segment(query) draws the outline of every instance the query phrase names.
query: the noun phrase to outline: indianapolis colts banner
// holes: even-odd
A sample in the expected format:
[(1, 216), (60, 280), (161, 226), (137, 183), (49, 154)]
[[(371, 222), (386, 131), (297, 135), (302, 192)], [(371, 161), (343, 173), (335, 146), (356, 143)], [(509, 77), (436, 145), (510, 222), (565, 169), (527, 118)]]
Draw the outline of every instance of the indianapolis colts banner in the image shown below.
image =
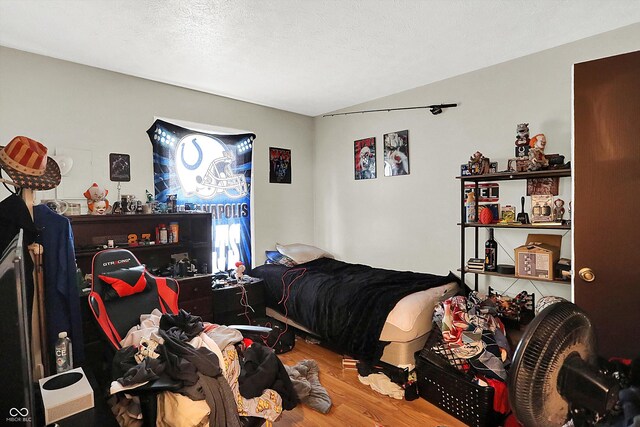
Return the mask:
[(236, 261), (241, 261), (247, 266), (251, 267), (251, 242), (250, 201), (252, 158), (252, 149), (255, 135), (251, 133), (237, 134), (216, 134), (189, 129), (158, 119), (147, 132), (153, 146), (154, 182), (156, 201), (167, 201), (169, 195), (177, 195), (177, 206), (192, 204), (195, 209), (210, 212), (213, 217), (213, 271), (234, 269)]

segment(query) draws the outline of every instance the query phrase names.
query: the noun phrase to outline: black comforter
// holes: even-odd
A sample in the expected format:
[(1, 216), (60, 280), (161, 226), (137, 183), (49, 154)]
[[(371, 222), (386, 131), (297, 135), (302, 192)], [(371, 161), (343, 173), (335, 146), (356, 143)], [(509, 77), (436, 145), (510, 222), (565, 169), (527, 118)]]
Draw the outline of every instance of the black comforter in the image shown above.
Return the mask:
[(361, 360), (374, 361), (380, 359), (385, 343), (379, 342), (379, 337), (389, 313), (400, 299), (412, 293), (443, 285), (459, 279), (452, 274), (443, 276), (421, 273), (396, 271), (380, 269), (358, 264), (351, 264), (327, 258), (323, 258), (291, 268), (272, 264), (263, 265), (253, 269), (251, 275), (263, 279), (265, 283), (265, 301), (267, 306), (287, 315), (291, 319), (312, 330), (338, 350)]

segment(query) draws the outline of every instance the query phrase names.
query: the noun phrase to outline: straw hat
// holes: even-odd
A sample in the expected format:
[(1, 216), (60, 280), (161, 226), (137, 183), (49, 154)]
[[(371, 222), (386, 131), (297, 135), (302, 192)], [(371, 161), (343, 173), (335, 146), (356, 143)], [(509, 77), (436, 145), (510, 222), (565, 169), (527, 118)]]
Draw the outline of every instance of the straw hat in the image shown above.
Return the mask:
[(54, 160), (47, 156), (47, 148), (42, 144), (32, 139), (22, 136), (17, 136), (10, 143), (5, 146), (0, 146), (0, 165), (7, 173), (13, 182), (19, 187), (36, 190), (47, 190), (52, 189), (59, 185), (61, 178), (60, 170), (58, 165)]

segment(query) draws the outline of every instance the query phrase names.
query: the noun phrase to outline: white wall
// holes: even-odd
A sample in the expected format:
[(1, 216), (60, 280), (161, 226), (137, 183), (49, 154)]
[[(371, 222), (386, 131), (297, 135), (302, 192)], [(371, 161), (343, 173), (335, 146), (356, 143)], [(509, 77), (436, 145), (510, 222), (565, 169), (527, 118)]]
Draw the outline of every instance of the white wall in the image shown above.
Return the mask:
[[(116, 73), (6, 48), (0, 46), (0, 145), (5, 145), (16, 135), (28, 136), (45, 144), (51, 152), (65, 150), (74, 153), (74, 167), (68, 177), (63, 178), (58, 195), (66, 198), (77, 197), (84, 203), (82, 193), (95, 181), (109, 190), (112, 202), (117, 197), (116, 183), (109, 182), (108, 157), (110, 152), (131, 154), (133, 180), (122, 185), (122, 193), (144, 198), (145, 190), (153, 191), (152, 146), (145, 132), (152, 124), (155, 116), (179, 119), (231, 128), (253, 131), (257, 136), (254, 147), (254, 256), (256, 262), (264, 262), (264, 250), (273, 248), (275, 242), (313, 241), (312, 156), (313, 120), (308, 117)], [(292, 185), (268, 184), (268, 150), (270, 146), (292, 149)], [(38, 192), (35, 197), (48, 198), (53, 196), (53, 192)], [(0, 200), (9, 193), (0, 185)]]
[[(443, 274), (460, 267), (460, 231), (456, 224), (460, 220), (458, 168), (477, 150), (499, 163), (499, 170), (506, 169), (506, 159), (513, 156), (517, 123), (530, 123), (531, 134), (544, 133), (547, 138), (547, 153), (560, 153), (571, 161), (572, 116), (572, 64), (592, 59), (640, 49), (640, 24), (632, 26), (484, 69), (349, 108), (341, 111), (424, 105), (435, 103), (459, 103), (459, 107), (435, 117), (425, 110), (374, 113), (315, 119), (315, 233), (317, 245), (336, 254), (340, 259), (396, 269), (406, 269)], [(383, 134), (409, 129), (410, 176), (383, 177)], [(377, 137), (377, 179), (354, 181), (353, 141), (368, 137)], [(512, 248), (525, 242), (526, 231), (496, 230), (496, 239), (509, 252), (499, 251), (499, 263), (511, 263)], [(520, 280), (509, 292), (525, 289), (544, 295), (552, 294), (571, 298), (570, 285), (536, 282), (537, 291), (531, 284)], [(501, 204), (517, 205), (526, 188), (523, 181), (500, 184)], [(565, 178), (560, 184), (561, 198), (567, 201), (571, 198), (571, 182)], [(512, 283), (503, 279), (490, 278), (485, 282), (498, 289), (504, 289)], [(563, 238), (562, 256), (569, 257), (571, 253), (571, 234)], [(486, 230), (480, 230), (481, 242), (486, 240)], [(473, 231), (469, 230), (466, 236), (471, 240)], [(469, 248), (466, 257), (474, 255)]]

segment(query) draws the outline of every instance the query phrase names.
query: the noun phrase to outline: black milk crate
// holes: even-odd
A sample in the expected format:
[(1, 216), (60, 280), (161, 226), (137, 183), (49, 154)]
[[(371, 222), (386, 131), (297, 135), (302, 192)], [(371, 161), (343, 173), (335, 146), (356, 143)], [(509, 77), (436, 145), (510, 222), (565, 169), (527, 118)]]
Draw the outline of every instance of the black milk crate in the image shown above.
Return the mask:
[(493, 409), (494, 388), (477, 385), (453, 367), (444, 358), (426, 349), (416, 353), (416, 368), (418, 379), (418, 390), (421, 397), (470, 426), (481, 427), (499, 425), (500, 416)]

